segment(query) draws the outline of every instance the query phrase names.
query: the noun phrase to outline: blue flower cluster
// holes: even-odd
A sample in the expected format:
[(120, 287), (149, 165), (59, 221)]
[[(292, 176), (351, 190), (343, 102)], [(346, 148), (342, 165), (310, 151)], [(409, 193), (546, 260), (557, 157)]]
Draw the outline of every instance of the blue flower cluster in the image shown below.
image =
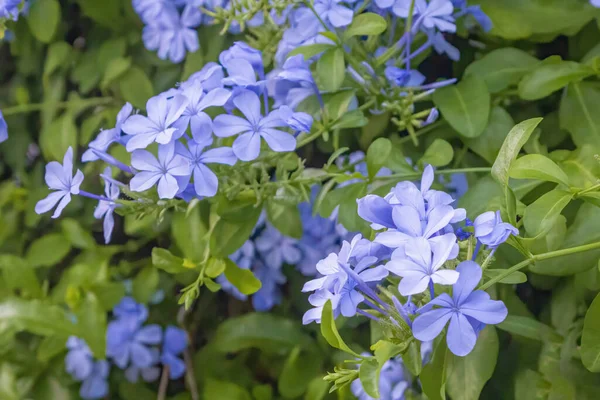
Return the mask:
[(6, 122), (3, 116), (2, 111), (0, 111), (0, 144), (8, 139), (8, 127)]
[[(298, 271), (306, 276), (314, 276), (318, 273), (315, 267), (317, 261), (336, 248), (341, 241), (341, 235), (345, 230), (339, 229), (336, 221), (312, 215), (312, 203), (304, 202), (298, 206), (302, 220), (303, 234), (300, 240), (285, 236), (269, 223), (263, 215), (259, 220), (250, 239), (243, 246), (229, 257), (239, 267), (243, 269), (250, 269), (262, 284), (261, 289), (252, 296), (253, 307), (258, 311), (268, 311), (280, 302), (282, 298), (280, 286), (286, 283), (287, 279), (282, 270), (284, 265), (295, 266)], [(217, 280), (223, 290), (240, 300), (245, 301), (247, 296), (238, 291), (227, 279), (223, 273)], [(317, 192), (313, 189), (313, 200)]]
[[(395, 307), (418, 340), (430, 341), (437, 337), (450, 321), (447, 336), (448, 346), (455, 355), (464, 356), (473, 349), (479, 332), (488, 324), (498, 324), (506, 318), (507, 310), (502, 302), (492, 300), (486, 292), (475, 289), (482, 277), (482, 269), (475, 261), (479, 249), (483, 244), (492, 252), (512, 234), (519, 234), (517, 229), (501, 220), (499, 213), (486, 212), (475, 220), (474, 227), (477, 244), (473, 260), (455, 261), (460, 255), (458, 240), (453, 225), (466, 219), (465, 210), (452, 207), (454, 199), (446, 193), (431, 188), (434, 180), (434, 169), (427, 165), (423, 174), (420, 187), (411, 182), (400, 182), (384, 197), (370, 195), (358, 200), (358, 214), (378, 232), (372, 242), (357, 235), (349, 242), (345, 241), (338, 253), (332, 253), (317, 263), (316, 267), (321, 276), (306, 283), (302, 291), (312, 293), (308, 300), (313, 307), (303, 317), (303, 323), (320, 322), (323, 306), (330, 300), (334, 314), (349, 317), (359, 314), (372, 319), (389, 318), (391, 307)], [(394, 281), (399, 278), (398, 293), (406, 300), (405, 305), (393, 297), (393, 305), (383, 301), (376, 289), (388, 276)], [(452, 297), (444, 291), (436, 297), (436, 291), (442, 292), (443, 286), (452, 286)], [(362, 304), (372, 311), (358, 307)], [(467, 234), (460, 239), (469, 239)]]
[(24, 5), (21, 7), (23, 0), (3, 0), (0, 4), (0, 19), (7, 19), (17, 21), (20, 13), (26, 12), (28, 5), (28, 1), (25, 1)]
[(148, 317), (148, 308), (129, 297), (124, 297), (121, 301), (113, 310), (114, 319), (109, 323), (106, 335), (107, 344), (106, 351), (107, 360), (95, 360), (89, 348), (84, 340), (74, 337), (69, 338), (67, 344), (68, 352), (65, 359), (66, 371), (77, 381), (82, 382), (79, 395), (84, 399), (99, 399), (108, 396), (108, 377), (110, 370), (109, 360), (120, 369), (124, 370), (126, 379), (134, 383), (138, 381), (140, 377), (147, 382), (155, 381), (160, 375), (160, 364), (168, 368), (170, 379), (179, 379), (184, 375), (186, 368), (181, 356), (187, 347), (187, 337), (186, 332), (179, 328), (171, 326), (167, 327), (164, 332), (160, 326), (154, 324), (144, 325)]
[[(53, 192), (36, 205), (36, 212), (45, 213), (56, 207), (53, 218), (57, 218), (71, 200), (71, 195), (79, 195), (98, 200), (99, 204), (95, 213), (96, 218), (104, 218), (105, 240), (109, 242), (114, 224), (113, 211), (118, 205), (120, 188), (128, 187), (132, 192), (145, 192), (156, 186), (159, 199), (180, 198), (186, 200), (216, 196), (218, 189), (218, 177), (208, 165), (221, 164), (230, 166), (239, 161), (254, 161), (259, 155), (263, 141), (273, 152), (292, 152), (296, 147), (296, 139), (293, 133), (310, 131), (313, 121), (309, 114), (294, 111), (275, 97), (275, 110), (269, 110), (268, 86), (276, 86), (283, 80), (293, 82), (300, 75), (303, 82), (312, 82), (313, 94), (317, 93), (309, 67), (300, 62), (269, 77), (265, 77), (261, 53), (240, 41), (220, 55), (220, 64), (210, 63), (178, 86), (148, 100), (146, 107), (147, 115), (133, 114), (133, 107), (128, 103), (120, 111), (114, 128), (102, 131), (89, 145), (89, 149), (82, 156), (83, 162), (100, 160), (118, 168), (127, 175), (133, 175), (128, 185), (113, 179), (108, 170), (100, 176), (105, 180), (105, 195), (99, 196), (79, 189), (84, 175), (79, 169), (73, 176), (73, 149), (69, 148), (62, 163), (50, 162), (46, 168), (46, 183)], [(131, 165), (126, 165), (107, 153), (112, 145), (124, 146), (131, 155)], [(226, 112), (213, 119), (204, 111), (212, 107), (223, 108)], [(236, 136), (231, 147), (214, 145), (232, 136)]]

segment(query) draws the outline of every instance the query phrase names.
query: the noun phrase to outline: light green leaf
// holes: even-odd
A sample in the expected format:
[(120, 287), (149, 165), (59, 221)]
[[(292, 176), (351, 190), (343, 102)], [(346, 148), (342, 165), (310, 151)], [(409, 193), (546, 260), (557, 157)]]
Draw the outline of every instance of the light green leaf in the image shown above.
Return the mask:
[(203, 394), (205, 399), (218, 400), (253, 400), (246, 389), (234, 383), (212, 379), (208, 379), (204, 387)]
[(156, 292), (160, 279), (158, 271), (155, 267), (150, 266), (143, 269), (139, 272), (133, 280), (132, 295), (140, 303), (146, 304)]
[(120, 91), (124, 99), (129, 102), (135, 107), (139, 109), (145, 109), (147, 100), (154, 95), (154, 89), (151, 81), (143, 70), (136, 66), (131, 66), (119, 79), (119, 83)]
[(224, 259), (225, 264), (225, 275), (228, 281), (232, 284), (242, 293), (246, 295), (255, 294), (262, 286), (260, 279), (259, 281), (250, 270), (240, 268), (232, 261), (228, 258)]
[(493, 326), (487, 326), (479, 335), (474, 349), (465, 357), (450, 355), (449, 366), (449, 375), (447, 381), (447, 387), (448, 393), (452, 398), (464, 400), (478, 400), (485, 384), (491, 378), (496, 366), (499, 349), (499, 343), (496, 331)]
[(568, 177), (558, 165), (548, 158), (539, 154), (529, 154), (515, 160), (511, 165), (509, 171), (509, 177), (517, 179), (536, 179), (553, 182), (569, 186)]
[(302, 237), (303, 232), (302, 227), (302, 222), (298, 207), (295, 205), (285, 204), (272, 200), (267, 203), (266, 209), (269, 222), (283, 234), (283, 235), (298, 239)]
[(166, 249), (156, 247), (152, 249), (152, 264), (157, 268), (161, 269), (170, 274), (175, 274), (185, 272), (189, 270), (183, 266), (184, 260), (174, 255)]
[(28, 295), (35, 298), (42, 298), (44, 293), (37, 277), (35, 271), (29, 263), (20, 257), (10, 254), (2, 254), (0, 257), (0, 269), (4, 282), (8, 290), (20, 290), (21, 295)]
[[(74, 117), (70, 113), (65, 113), (42, 129), (39, 140), (41, 148), (45, 158), (49, 160), (60, 160), (61, 162), (69, 146), (73, 147), (76, 154), (77, 148), (77, 135), (78, 131), (74, 121)], [(75, 155), (74, 160), (78, 157)]]
[(600, 294), (597, 295), (587, 311), (585, 317), (580, 349), (581, 359), (585, 367), (592, 372), (600, 372)]
[(73, 247), (83, 249), (92, 249), (96, 246), (96, 242), (92, 235), (86, 230), (85, 230), (77, 220), (70, 218), (66, 218), (61, 221), (61, 225), (62, 231), (64, 235)]
[(449, 353), (445, 338), (437, 339), (437, 344), (434, 350), (431, 361), (424, 366), (421, 373), (420, 378), (424, 394), (431, 400), (446, 400), (446, 384), (448, 371), (447, 370), (449, 359)]
[(524, 226), (529, 236), (534, 237), (546, 232), (552, 227), (556, 218), (560, 215), (562, 211), (572, 199), (572, 193), (561, 190), (553, 190), (543, 195), (533, 203), (526, 207), (523, 217), (524, 219)]
[(129, 57), (125, 58), (116, 58), (110, 61), (107, 66), (106, 70), (104, 72), (104, 76), (102, 80), (100, 85), (102, 88), (106, 88), (113, 82), (118, 78), (123, 75), (128, 71), (131, 71), (132, 59)]
[(379, 15), (374, 13), (363, 13), (355, 16), (350, 26), (349, 26), (344, 34), (345, 39), (355, 36), (372, 35), (378, 35), (384, 32), (387, 28), (387, 23), (385, 19)]
[(570, 61), (563, 61), (559, 63), (543, 63), (536, 67), (521, 80), (519, 84), (519, 95), (522, 99), (529, 100), (535, 100), (543, 98), (564, 87), (572, 82), (576, 82), (594, 74), (594, 70), (589, 66)]
[(378, 138), (370, 145), (367, 151), (366, 160), (369, 179), (373, 179), (379, 171), (386, 163), (391, 153), (392, 149), (392, 144), (389, 139), (385, 138)]
[(497, 325), (497, 328), (508, 332), (512, 334), (539, 341), (559, 341), (561, 338), (552, 328), (532, 318), (520, 316), (508, 315), (506, 319), (501, 323)]
[(334, 48), (325, 52), (317, 62), (317, 73), (319, 85), (323, 90), (333, 92), (338, 90), (342, 85), (345, 75), (345, 69), (344, 52), (339, 48)]
[(61, 19), (61, 10), (59, 0), (35, 0), (30, 6), (28, 16), (26, 17), (31, 32), (35, 38), (44, 43), (50, 43), (55, 34)]
[(201, 209), (197, 206), (190, 210), (187, 214), (183, 212), (178, 212), (174, 214), (171, 226), (171, 233), (177, 246), (186, 258), (195, 262), (199, 262), (203, 260), (205, 248), (207, 244), (204, 239), (207, 229), (201, 217)]
[(323, 400), (328, 392), (329, 384), (320, 377), (316, 377), (310, 381), (306, 392), (303, 400)]
[(261, 208), (253, 208), (248, 210), (248, 219), (238, 222), (230, 222), (223, 218), (218, 221), (214, 229), (210, 239), (210, 248), (213, 255), (220, 257), (227, 257), (241, 247), (250, 236), (260, 215)]
[(77, 311), (77, 325), (85, 340), (96, 358), (103, 359), (106, 354), (106, 337), (107, 321), (106, 312), (93, 293), (87, 293), (86, 297), (80, 305)]
[(241, 316), (229, 318), (219, 325), (214, 333), (211, 345), (218, 351), (224, 353), (232, 353), (251, 348), (257, 348), (264, 352), (277, 354), (283, 351), (290, 351), (295, 347), (300, 346), (305, 349), (312, 345), (312, 339), (303, 333), (300, 325), (297, 321), (288, 319), (271, 314), (261, 313), (250, 313)]
[(66, 313), (61, 307), (47, 304), (36, 300), (32, 301), (28, 301), (16, 298), (8, 298), (0, 302), (0, 323), (14, 326), (18, 329), (45, 336), (57, 335), (68, 336), (81, 334)]
[(594, 145), (596, 149), (600, 147), (600, 114), (596, 112), (597, 106), (600, 102), (600, 90), (591, 82), (583, 82), (579, 83), (573, 83), (568, 86), (565, 95), (562, 97), (559, 110), (559, 119), (561, 128), (567, 130), (571, 135), (576, 145), (580, 147), (587, 144)]
[(454, 155), (454, 151), (452, 145), (443, 139), (437, 138), (432, 143), (427, 149), (422, 157), (419, 161), (424, 165), (429, 164), (436, 167), (440, 167), (448, 165), (452, 160)]
[(310, 59), (314, 56), (329, 50), (336, 46), (332, 45), (334, 44), (319, 43), (303, 46), (296, 48), (289, 53), (288, 58), (298, 54), (302, 54), (306, 60)]
[(320, 370), (321, 358), (316, 352), (302, 352), (300, 347), (296, 347), (292, 351), (285, 362), (280, 376), (278, 382), (278, 391), (284, 398), (295, 399), (305, 393), (309, 385), (311, 378), (319, 374)]
[(26, 253), (27, 262), (33, 267), (50, 267), (60, 262), (71, 250), (70, 242), (61, 233), (51, 233), (39, 238), (30, 245)]
[(506, 138), (493, 165), (491, 174), (498, 182), (504, 186), (508, 185), (509, 174), (508, 173), (512, 163), (537, 126), (542, 120), (542, 118), (533, 118), (522, 122), (513, 127)]
[[(527, 281), (527, 275), (519, 271), (516, 271), (499, 281), (499, 283), (508, 284), (518, 284), (523, 283)], [(502, 274), (506, 271), (502, 269), (486, 269), (483, 273), (486, 278), (491, 279)]]
[(490, 111), (490, 95), (484, 81), (477, 76), (472, 75), (465, 78), (457, 84), (449, 86), (436, 90), (433, 96), (433, 101), (443, 115), (446, 120), (457, 132), (466, 137), (473, 138), (482, 134), (487, 124)]
[(482, 134), (475, 138), (465, 139), (465, 142), (472, 150), (492, 165), (497, 156), (507, 135), (515, 124), (510, 114), (502, 107), (496, 106), (492, 108), (488, 124)]
[(324, 306), (322, 311), (322, 315), (320, 327), (321, 333), (328, 343), (333, 347), (355, 356), (356, 357), (361, 357), (359, 355), (348, 347), (341, 337), (337, 329), (333, 315), (332, 305), (329, 299)]
[(370, 396), (374, 398), (380, 398), (379, 389), (379, 383), (381, 368), (379, 362), (374, 358), (368, 358), (363, 360), (360, 366), (359, 373), (359, 378), (363, 388), (366, 393)]
[(465, 77), (472, 74), (478, 76), (484, 80), (490, 93), (497, 93), (517, 83), (531, 68), (539, 63), (539, 60), (522, 50), (514, 48), (508, 47), (494, 50), (488, 53), (480, 59), (470, 64), (465, 71)]
[(50, 76), (56, 71), (62, 69), (66, 67), (70, 64), (69, 59), (72, 49), (70, 45), (65, 42), (60, 41), (54, 43), (49, 46), (48, 51), (46, 57), (44, 68), (44, 77)]

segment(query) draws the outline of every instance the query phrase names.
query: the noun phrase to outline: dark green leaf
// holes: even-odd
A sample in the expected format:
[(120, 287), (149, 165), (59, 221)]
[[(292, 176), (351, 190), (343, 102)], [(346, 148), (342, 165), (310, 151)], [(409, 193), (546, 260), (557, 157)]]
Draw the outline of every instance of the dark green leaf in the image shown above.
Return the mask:
[(206, 383), (203, 392), (205, 399), (218, 400), (253, 400), (246, 389), (234, 383), (210, 379)]
[(555, 341), (560, 339), (560, 336), (550, 327), (529, 317), (509, 315), (504, 321), (496, 326), (500, 329), (508, 332), (512, 334), (535, 340), (544, 341), (550, 340)]
[(600, 294), (595, 297), (595, 298), (590, 307), (586, 312), (580, 349), (581, 359), (585, 367), (592, 372), (600, 372)]
[(234, 252), (243, 245), (245, 241), (249, 238), (256, 224), (260, 215), (260, 208), (253, 208), (250, 212), (248, 219), (236, 223), (221, 219), (218, 221), (210, 238), (210, 245), (211, 253), (219, 257), (226, 257)]
[(70, 243), (63, 234), (53, 233), (44, 236), (32, 243), (27, 250), (26, 257), (28, 263), (33, 267), (49, 267), (54, 265), (61, 261), (69, 252), (71, 248)]
[(452, 145), (445, 140), (439, 138), (434, 140), (432, 144), (428, 147), (420, 161), (423, 165), (429, 164), (436, 167), (447, 166), (452, 160), (454, 155), (454, 151)]
[(573, 195), (569, 192), (558, 190), (554, 190), (545, 194), (533, 203), (526, 207), (524, 214), (524, 226), (530, 237), (535, 237), (542, 233), (546, 233), (552, 226), (555, 220), (572, 199)]
[(519, 96), (526, 100), (535, 100), (543, 98), (564, 87), (572, 82), (576, 82), (594, 74), (594, 70), (589, 66), (570, 61), (563, 61), (559, 63), (543, 63), (536, 67), (522, 79), (519, 85)]
[(232, 261), (228, 258), (224, 259), (225, 265), (225, 275), (228, 281), (232, 284), (242, 293), (246, 295), (255, 294), (262, 286), (260, 279), (259, 281), (250, 270), (240, 268)]
[(359, 378), (362, 386), (366, 394), (374, 398), (380, 398), (379, 389), (379, 382), (381, 369), (378, 361), (374, 358), (368, 358), (363, 360), (360, 366), (359, 373)]
[(433, 94), (433, 100), (446, 120), (457, 132), (466, 137), (473, 138), (482, 134), (487, 124), (490, 111), (490, 95), (484, 80), (474, 75), (465, 78), (457, 84), (439, 89)]
[(445, 337), (440, 340), (438, 340), (433, 353), (431, 361), (423, 367), (420, 377), (423, 391), (430, 400), (445, 400), (447, 373), (447, 368), (449, 360), (449, 352), (447, 347)]
[(310, 59), (314, 56), (331, 49), (335, 45), (331, 44), (321, 43), (316, 43), (318, 44), (313, 44), (305, 46), (298, 47), (293, 50), (289, 53), (288, 58), (298, 54), (302, 54), (306, 60)]
[(503, 108), (496, 106), (492, 108), (487, 126), (481, 135), (476, 138), (469, 139), (465, 139), (465, 142), (472, 150), (492, 165), (497, 156), (507, 135), (515, 124), (510, 114)]
[(568, 86), (566, 92), (561, 101), (559, 111), (560, 127), (568, 131), (572, 137), (577, 146), (581, 146), (588, 144), (595, 146), (596, 148), (600, 147), (600, 116), (596, 111), (597, 106), (600, 102), (600, 90), (592, 82), (582, 82), (580, 83), (573, 83)]
[(166, 249), (156, 247), (152, 249), (152, 264), (156, 267), (165, 271), (170, 274), (175, 274), (185, 272), (188, 270), (183, 266), (184, 260), (174, 255)]
[(59, 0), (37, 0), (30, 5), (27, 20), (32, 34), (40, 41), (46, 43), (50, 43), (59, 25), (61, 17), (61, 10)]
[(139, 272), (133, 280), (133, 284), (132, 291), (133, 297), (139, 302), (144, 304), (148, 302), (155, 293), (157, 289), (159, 282), (159, 274), (157, 269), (153, 267), (146, 267)]
[(124, 99), (129, 102), (135, 107), (139, 109), (145, 109), (147, 100), (154, 95), (154, 89), (152, 83), (144, 71), (138, 67), (132, 66), (120, 77), (119, 84), (121, 93)]
[(320, 369), (321, 359), (316, 352), (302, 352), (299, 346), (292, 350), (285, 363), (278, 381), (278, 392), (285, 398), (294, 399), (300, 397), (307, 389), (311, 379), (318, 374)]

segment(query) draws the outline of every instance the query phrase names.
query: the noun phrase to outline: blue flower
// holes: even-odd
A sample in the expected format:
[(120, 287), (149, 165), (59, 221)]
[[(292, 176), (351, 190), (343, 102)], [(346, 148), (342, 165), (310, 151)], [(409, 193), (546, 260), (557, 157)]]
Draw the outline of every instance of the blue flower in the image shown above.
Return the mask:
[(453, 256), (457, 255), (452, 253), (456, 244), (456, 236), (451, 233), (432, 238), (433, 244), (423, 238), (413, 238), (408, 240), (405, 247), (403, 257), (393, 257), (384, 267), (391, 272), (402, 277), (398, 289), (401, 295), (406, 296), (421, 293), (427, 289), (429, 285), (435, 283), (445, 285), (451, 285), (457, 282), (458, 274), (455, 270), (441, 270), (442, 265)]
[(456, 32), (456, 27), (453, 16), (454, 6), (450, 0), (432, 0), (428, 3), (424, 0), (415, 0), (415, 7), (417, 11), (418, 17), (414, 25), (414, 29), (421, 26), (427, 29), (436, 29), (443, 32)]
[(301, 253), (297, 246), (297, 240), (286, 236), (280, 233), (276, 228), (269, 224), (265, 228), (255, 240), (255, 245), (263, 260), (266, 266), (274, 270), (278, 270), (283, 266), (284, 262), (288, 264), (293, 265), (300, 261), (301, 257)]
[[(451, 0), (455, 8), (460, 8), (460, 10), (455, 16), (456, 19), (464, 15), (472, 15), (475, 20), (479, 23), (484, 31), (487, 32), (491, 30), (493, 26), (491, 19), (482, 11), (480, 6), (476, 5), (468, 6), (466, 0)], [(596, 1), (600, 6), (600, 2), (597, 0), (592, 0), (592, 5), (594, 1)]]
[(105, 360), (100, 360), (93, 364), (92, 372), (88, 376), (82, 383), (79, 394), (85, 400), (104, 399), (108, 394), (108, 388), (109, 390), (108, 379), (110, 368), (109, 363)]
[(113, 320), (107, 327), (107, 344), (106, 353), (120, 369), (124, 369), (130, 365), (132, 365), (140, 369), (148, 368), (154, 365), (156, 360), (152, 353), (150, 346), (160, 344), (162, 337), (162, 332), (160, 326), (156, 325), (151, 325), (141, 326), (140, 322), (130, 318)]
[(323, 21), (328, 22), (334, 27), (337, 28), (348, 26), (352, 21), (353, 15), (353, 11), (341, 4), (343, 0), (316, 0), (314, 6), (315, 11), (320, 16)]
[(178, 379), (182, 377), (185, 372), (186, 368), (184, 361), (179, 356), (184, 352), (187, 347), (187, 335), (185, 331), (181, 329), (172, 326), (168, 326), (165, 331), (161, 359), (161, 361), (164, 365), (169, 367), (169, 374), (171, 379)]
[(308, 64), (302, 55), (295, 55), (286, 60), (281, 69), (274, 70), (269, 76), (270, 81), (268, 87), (269, 93), (275, 100), (275, 107), (282, 105), (287, 105), (294, 110), (305, 98), (315, 94), (319, 95), (319, 91), (311, 72)]
[[(132, 297), (127, 296), (122, 298), (120, 302), (115, 306), (112, 312), (115, 317), (119, 319), (131, 319), (141, 324), (141, 323), (145, 322), (148, 317), (148, 310), (146, 306), (142, 304), (136, 302)], [(131, 284), (131, 281), (128, 282)], [(126, 287), (127, 290), (127, 284)]]
[(481, 243), (492, 249), (494, 249), (506, 241), (511, 234), (515, 236), (519, 234), (519, 230), (510, 224), (502, 221), (500, 211), (495, 212), (490, 211), (482, 214), (477, 217), (474, 222), (475, 236)]
[(174, 124), (186, 110), (189, 101), (184, 95), (176, 95), (172, 98), (168, 98), (164, 93), (149, 99), (146, 106), (148, 115), (147, 117), (140, 115), (132, 115), (122, 124), (122, 130), (127, 134), (132, 136), (128, 141), (126, 147), (128, 151), (145, 148), (149, 145), (154, 142), (161, 144), (168, 144), (174, 139), (181, 137), (185, 132), (176, 128)]
[[(385, 362), (381, 369), (379, 380), (379, 386), (380, 400), (404, 400), (404, 392), (409, 387), (409, 383), (406, 378), (403, 366), (401, 359), (394, 358)], [(376, 400), (365, 392), (360, 379), (355, 379), (351, 385), (351, 392), (360, 400)], [(367, 353), (362, 355), (370, 356), (371, 355)]]
[(281, 269), (274, 269), (258, 260), (254, 265), (254, 275), (260, 280), (262, 285), (260, 289), (253, 295), (252, 299), (253, 307), (258, 311), (264, 312), (268, 311), (281, 302), (282, 296), (279, 286), (286, 282), (286, 277), (281, 271)]
[(109, 146), (113, 143), (119, 143), (125, 145), (130, 136), (122, 136), (122, 125), (131, 114), (133, 112), (133, 108), (130, 103), (126, 103), (118, 113), (115, 127), (111, 129), (102, 130), (94, 140), (89, 143), (90, 150), (89, 148), (82, 156), (82, 162), (86, 162), (98, 160), (99, 158), (93, 150), (98, 150), (102, 152), (106, 152)]
[(412, 70), (408, 71), (404, 69), (393, 66), (387, 66), (384, 72), (386, 77), (391, 84), (395, 86), (402, 87), (414, 87), (419, 86), (426, 80), (425, 76), (416, 70)]
[(158, 366), (160, 359), (160, 352), (155, 348), (149, 348), (152, 359), (150, 366), (141, 368), (132, 363), (125, 371), (125, 376), (128, 381), (132, 383), (137, 383), (140, 377), (146, 382), (152, 382), (158, 379), (160, 375), (160, 369)]
[(169, 3), (168, 3), (163, 0), (132, 0), (132, 4), (135, 11), (140, 17), (144, 23), (149, 24), (153, 22), (163, 11), (165, 7), (170, 7)]
[(214, 62), (209, 62), (199, 71), (192, 74), (186, 82), (182, 83), (181, 88), (184, 89), (189, 85), (193, 84), (194, 81), (200, 81), (202, 88), (205, 92), (209, 92), (214, 89), (223, 87), (222, 80), (224, 77), (224, 72), (222, 66)]
[(234, 60), (238, 60), (242, 59), (250, 63), (253, 69), (257, 71), (260, 77), (261, 75), (264, 79), (264, 68), (261, 51), (258, 50), (241, 41), (237, 41), (228, 49), (222, 52), (219, 57), (219, 62), (224, 66), (229, 65), (230, 62)]
[(58, 218), (63, 210), (71, 200), (71, 194), (79, 194), (80, 190), (79, 188), (84, 178), (83, 173), (78, 169), (73, 177), (73, 148), (69, 147), (63, 159), (63, 164), (53, 161), (46, 165), (45, 181), (49, 188), (55, 190), (46, 197), (38, 202), (35, 207), (36, 213), (41, 214), (49, 211), (58, 204), (52, 218)]
[(459, 50), (447, 41), (442, 33), (429, 30), (427, 33), (432, 43), (435, 50), (438, 54), (445, 54), (452, 60), (457, 62), (460, 58), (460, 54)]
[(22, 1), (23, 0), (3, 0), (0, 4), (0, 18), (4, 18), (11, 19), (15, 21), (18, 19), (19, 11), (19, 7)]
[(207, 163), (214, 163), (230, 165), (236, 164), (237, 159), (231, 147), (223, 147), (211, 149), (204, 151), (204, 148), (211, 142), (198, 143), (193, 140), (188, 140), (186, 148), (182, 143), (178, 142), (175, 144), (177, 153), (188, 160), (194, 180), (194, 187), (195, 191), (198, 196), (212, 197), (217, 193), (218, 185), (218, 179), (215, 173), (206, 166)]
[(257, 95), (253, 91), (244, 90), (233, 99), (233, 104), (241, 111), (245, 118), (232, 115), (220, 115), (215, 118), (213, 125), (215, 135), (222, 137), (228, 137), (239, 134), (233, 144), (233, 151), (238, 158), (243, 161), (251, 161), (257, 158), (260, 152), (261, 138), (265, 140), (270, 148), (274, 151), (279, 152), (293, 151), (296, 146), (296, 139), (288, 133), (275, 128), (286, 126), (286, 122), (280, 119), (279, 114), (275, 111), (264, 117), (260, 114), (261, 103)]
[[(104, 218), (103, 227), (105, 242), (107, 245), (110, 241), (114, 225), (114, 218), (113, 214), (114, 210), (119, 205), (116, 203), (103, 200), (100, 200), (99, 203), (94, 212), (94, 218), (99, 219)], [(105, 180), (105, 193), (106, 197), (112, 200), (118, 200), (120, 192), (118, 185), (114, 183), (115, 182), (107, 178), (111, 176), (111, 171), (110, 167), (107, 167), (104, 172)]]
[[(507, 309), (503, 302), (491, 300), (489, 294), (481, 290), (474, 290), (482, 276), (482, 271), (478, 264), (472, 261), (464, 261), (456, 268), (460, 275), (458, 280), (454, 286), (452, 298), (445, 292), (417, 311), (420, 315), (413, 321), (413, 332), (416, 339), (423, 341), (432, 340), (439, 335), (450, 320), (447, 336), (448, 347), (453, 354), (460, 356), (465, 356), (470, 353), (475, 346), (478, 334), (486, 324), (499, 324), (505, 319), (508, 313)], [(440, 307), (434, 309), (434, 305)]]
[(239, 89), (241, 88), (250, 90), (258, 94), (262, 93), (266, 84), (266, 80), (258, 80), (256, 73), (252, 65), (248, 60), (241, 58), (237, 59), (230, 59), (223, 65), (227, 72), (228, 76), (222, 79), (223, 85), (233, 87)]
[(207, 107), (222, 106), (227, 102), (231, 94), (228, 90), (221, 88), (216, 88), (205, 94), (200, 80), (196, 80), (183, 88), (182, 93), (185, 97), (189, 99), (189, 103), (177, 121), (172, 126), (180, 132), (185, 132), (190, 125), (192, 136), (196, 142), (200, 143), (211, 139), (212, 127), (212, 120), (204, 111)]
[(175, 153), (175, 146), (173, 142), (171, 144), (159, 146), (158, 153), (158, 159), (151, 153), (145, 150), (135, 150), (132, 154), (131, 161), (133, 167), (140, 171), (130, 180), (130, 190), (137, 192), (142, 192), (148, 190), (158, 182), (158, 194), (161, 199), (171, 199), (175, 197), (180, 188), (176, 177), (186, 177), (190, 175), (190, 166), (188, 161), (180, 155)]
[(8, 127), (6, 122), (1, 111), (0, 112), (0, 144), (8, 139)]
[(286, 106), (282, 106), (274, 111), (274, 114), (278, 113), (282, 121), (284, 121), (287, 126), (296, 132), (310, 132), (313, 123), (313, 119), (311, 115), (303, 112), (294, 112), (290, 107)]
[[(256, 257), (254, 244), (252, 240), (247, 240), (241, 247), (228, 257), (241, 269), (250, 269), (254, 263)], [(227, 279), (223, 273), (215, 280), (221, 285), (221, 289), (241, 301), (245, 301), (248, 296), (242, 293), (232, 284)]]
[(92, 372), (94, 365), (94, 359), (91, 351), (84, 340), (73, 336), (68, 338), (66, 345), (67, 349), (69, 350), (65, 358), (65, 364), (66, 370), (76, 381), (82, 381), (88, 377)]
[(600, 0), (590, 0), (590, 4), (595, 7), (600, 8)]

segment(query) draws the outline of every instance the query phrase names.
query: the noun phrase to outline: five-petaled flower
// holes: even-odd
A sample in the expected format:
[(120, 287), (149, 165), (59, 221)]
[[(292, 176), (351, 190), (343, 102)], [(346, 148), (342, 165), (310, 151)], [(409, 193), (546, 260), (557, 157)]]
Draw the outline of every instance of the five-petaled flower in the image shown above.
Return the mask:
[(492, 249), (494, 249), (507, 240), (510, 235), (518, 235), (519, 232), (517, 228), (508, 223), (502, 221), (500, 211), (493, 212), (489, 211), (478, 216), (473, 223), (475, 231), (475, 237), (483, 244)]

